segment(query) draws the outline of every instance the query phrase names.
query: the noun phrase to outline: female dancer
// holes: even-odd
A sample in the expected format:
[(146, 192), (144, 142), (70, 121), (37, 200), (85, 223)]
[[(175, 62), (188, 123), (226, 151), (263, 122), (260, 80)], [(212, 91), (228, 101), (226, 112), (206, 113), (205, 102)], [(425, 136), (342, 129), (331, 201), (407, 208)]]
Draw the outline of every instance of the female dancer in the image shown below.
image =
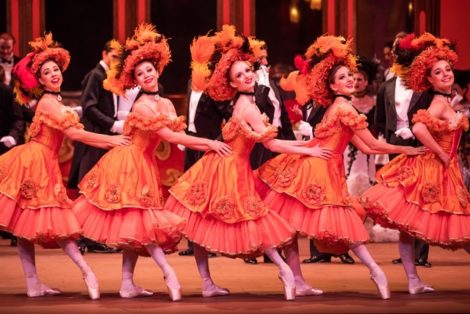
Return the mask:
[(81, 195), (74, 205), (74, 210), (83, 228), (83, 233), (86, 237), (107, 245), (123, 248), (122, 282), (119, 295), (123, 298), (152, 295), (153, 293), (135, 285), (133, 281), (133, 275), (138, 255), (150, 255), (163, 271), (165, 282), (168, 288), (171, 300), (176, 301), (181, 299), (180, 285), (173, 270), (166, 260), (165, 253), (174, 251), (180, 239), (184, 221), (181, 217), (163, 209), (163, 200), (157, 162), (153, 152), (162, 140), (183, 145), (200, 150), (213, 150), (220, 154), (230, 154), (230, 147), (220, 142), (188, 136), (181, 132), (185, 127), (182, 117), (177, 116), (171, 101), (158, 95), (158, 78), (170, 59), (170, 49), (164, 36), (156, 32), (155, 27), (149, 24), (143, 24), (136, 29), (134, 37), (127, 40), (125, 47), (121, 47), (117, 42), (113, 43), (120, 52), (120, 62), (112, 67), (104, 86), (121, 96), (126, 88), (137, 85), (141, 87), (143, 95), (134, 102), (132, 113), (127, 117), (124, 128), (124, 133), (132, 137), (132, 144), (121, 149), (114, 149), (105, 154), (83, 179), (79, 185)]
[[(233, 115), (223, 128), (222, 132), (224, 140), (232, 147), (233, 155), (224, 158), (213, 153), (208, 153), (187, 171), (170, 190), (170, 197), (164, 207), (185, 218), (188, 222), (183, 232), (188, 239), (194, 242), (196, 263), (202, 280), (202, 296), (207, 297), (226, 295), (230, 292), (215, 285), (210, 275), (206, 249), (212, 252), (234, 257), (260, 256), (264, 251), (280, 269), (279, 278), (283, 282), (286, 300), (292, 300), (296, 297), (292, 272), (274, 248), (286, 243), (292, 239), (293, 229), (281, 218), (267, 207), (255, 191), (254, 176), (250, 167), (250, 153), (255, 143), (260, 142), (273, 151), (290, 153), (305, 154), (327, 158), (330, 151), (317, 147), (309, 148), (301, 147), (298, 142), (275, 140), (277, 129), (268, 123), (267, 117), (262, 115), (256, 106), (254, 96), (255, 76), (250, 61), (258, 59), (255, 55), (262, 43), (256, 40), (249, 40), (236, 36), (234, 27), (224, 25), (223, 30), (211, 37), (203, 36), (194, 41), (191, 50), (193, 59), (192, 66), (193, 87), (206, 90), (213, 99), (220, 100), (233, 99)], [(209, 69), (209, 63), (219, 52), (221, 56), (212, 73)]]
[[(259, 170), (259, 178), (270, 188), (265, 194), (265, 203), (283, 217), (299, 232), (324, 242), (331, 246), (338, 244), (347, 245), (370, 270), (372, 279), (377, 286), (381, 298), (388, 299), (390, 295), (386, 276), (371, 256), (363, 243), (368, 240), (367, 232), (355, 209), (346, 187), (343, 159), (343, 152), (350, 140), (364, 153), (389, 152), (399, 152), (409, 154), (421, 153), (423, 149), (396, 146), (377, 141), (367, 128), (366, 116), (358, 114), (351, 105), (350, 98), (354, 90), (353, 73), (356, 67), (355, 58), (348, 43), (341, 37), (321, 36), (307, 50), (300, 72), (293, 72), (282, 84), (284, 88), (295, 90), (298, 103), (306, 103), (313, 98), (315, 103), (328, 107), (322, 121), (315, 129), (315, 138), (309, 142), (309, 146), (320, 144), (333, 150), (332, 159), (324, 160), (320, 158), (290, 155), (280, 155), (264, 164)], [(307, 285), (301, 273), (297, 241), (293, 241), (286, 249), (287, 261), (294, 272), (297, 291), (297, 295), (318, 295), (323, 292)]]
[(414, 157), (400, 156), (396, 158), (377, 173), (379, 184), (371, 188), (363, 194), (364, 206), (370, 215), (380, 224), (400, 230), (399, 252), (408, 280), (408, 290), (411, 295), (435, 291), (432, 287), (422, 282), (416, 271), (413, 238), (419, 238), (431, 244), (451, 249), (463, 248), (470, 253), (470, 196), (464, 184), (458, 163), (457, 149), (462, 131), (468, 129), (468, 119), (463, 115), (454, 111), (451, 105), (451, 89), (454, 82), (453, 67), (457, 57), (448, 40), (437, 38), (430, 34), (426, 33), (418, 38), (410, 35), (400, 40), (398, 44), (401, 49), (409, 50), (409, 56), (414, 59), (407, 74), (406, 84), (415, 91), (431, 90), (434, 95), (428, 110), (420, 110), (413, 116), (413, 133), (429, 150), (425, 155)]
[(60, 294), (59, 290), (50, 288), (39, 280), (35, 264), (35, 253), (34, 242), (50, 249), (58, 246), (80, 267), (91, 299), (99, 299), (98, 284), (94, 274), (80, 253), (75, 241), (79, 237), (81, 229), (77, 220), (71, 209), (72, 205), (66, 194), (58, 161), (58, 152), (64, 136), (74, 140), (105, 149), (131, 143), (127, 137), (102, 135), (84, 131), (78, 117), (73, 111), (62, 104), (60, 93), (62, 82), (62, 73), (68, 67), (70, 59), (69, 53), (52, 40), (52, 34), (48, 34), (43, 38), (38, 38), (29, 43), (34, 50), (16, 65), (13, 72), (16, 80), (15, 90), (19, 104), (26, 104), (39, 98), (32, 123), (29, 130), (32, 141), (14, 148), (0, 157), (0, 227), (18, 236), (18, 250), (26, 279), (27, 295), (31, 297)]

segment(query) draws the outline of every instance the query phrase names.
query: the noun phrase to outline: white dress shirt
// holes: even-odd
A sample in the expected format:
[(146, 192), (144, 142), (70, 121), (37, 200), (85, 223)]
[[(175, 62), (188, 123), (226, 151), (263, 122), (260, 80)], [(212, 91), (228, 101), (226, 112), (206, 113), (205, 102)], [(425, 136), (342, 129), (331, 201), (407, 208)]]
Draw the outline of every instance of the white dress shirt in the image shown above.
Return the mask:
[(412, 89), (407, 89), (403, 81), (400, 77), (397, 77), (395, 89), (395, 107), (397, 114), (397, 130), (395, 133), (396, 135), (406, 139), (414, 137), (409, 128), (408, 111), (413, 93)]
[(191, 132), (197, 133), (197, 131), (194, 123), (195, 115), (199, 101), (202, 95), (202, 91), (196, 91), (192, 90), (190, 96), (189, 108), (188, 123), (188, 130)]

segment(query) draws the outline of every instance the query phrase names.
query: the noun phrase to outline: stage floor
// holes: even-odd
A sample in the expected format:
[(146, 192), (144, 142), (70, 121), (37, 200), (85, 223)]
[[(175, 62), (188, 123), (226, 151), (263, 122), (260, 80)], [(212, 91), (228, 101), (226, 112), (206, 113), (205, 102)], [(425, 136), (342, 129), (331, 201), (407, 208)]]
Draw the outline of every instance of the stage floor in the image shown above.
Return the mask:
[[(462, 250), (454, 252), (432, 247), (430, 253), (430, 260), (433, 264), (432, 268), (418, 268), (422, 278), (436, 288), (436, 293), (415, 296), (409, 295), (406, 290), (406, 279), (401, 265), (392, 265), (391, 260), (397, 257), (397, 245), (393, 243), (368, 245), (371, 252), (388, 276), (392, 293), (392, 300), (380, 300), (366, 268), (360, 263), (345, 265), (335, 258), (331, 264), (303, 264), (304, 273), (309, 283), (325, 291), (325, 295), (318, 297), (304, 297), (288, 302), (283, 300), (282, 290), (275, 265), (261, 263), (254, 265), (245, 264), (242, 260), (217, 257), (210, 259), (211, 271), (216, 282), (221, 286), (229, 288), (232, 294), (226, 297), (204, 298), (200, 297), (200, 282), (193, 257), (183, 257), (173, 254), (168, 257), (170, 263), (174, 266), (183, 288), (183, 301), (173, 303), (169, 301), (160, 270), (149, 258), (140, 258), (137, 265), (135, 277), (137, 284), (157, 293), (153, 297), (130, 299), (121, 299), (118, 294), (120, 280), (121, 254), (85, 254), (86, 258), (99, 278), (102, 298), (96, 301), (89, 300), (78, 268), (59, 250), (44, 250), (37, 247), (37, 264), (40, 276), (44, 282), (63, 291), (61, 296), (34, 298), (26, 297), (22, 271), (15, 248), (9, 248), (7, 240), (0, 240), (0, 313), (91, 313), (255, 313), (259, 314), (268, 313), (470, 313), (470, 257)], [(301, 238), (300, 243), (302, 258), (308, 257), (308, 241)]]

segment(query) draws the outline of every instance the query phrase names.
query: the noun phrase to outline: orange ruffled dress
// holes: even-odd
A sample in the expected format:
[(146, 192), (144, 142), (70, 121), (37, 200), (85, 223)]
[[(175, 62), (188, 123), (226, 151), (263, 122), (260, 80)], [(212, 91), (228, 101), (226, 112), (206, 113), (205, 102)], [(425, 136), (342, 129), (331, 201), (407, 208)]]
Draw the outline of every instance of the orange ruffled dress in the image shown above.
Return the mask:
[(148, 255), (144, 246), (151, 244), (159, 245), (167, 253), (175, 251), (176, 247), (182, 236), (181, 231), (184, 225), (184, 219), (168, 211), (163, 209), (163, 199), (157, 162), (154, 152), (161, 140), (156, 131), (164, 127), (177, 131), (185, 129), (184, 117), (171, 119), (163, 114), (149, 120), (136, 113), (130, 113), (125, 122), (123, 133), (132, 137), (132, 145), (116, 147), (106, 153), (82, 180), (79, 185), (81, 195), (74, 204), (74, 211), (83, 229), (83, 235), (98, 242), (106, 244), (110, 246), (131, 249), (142, 255)]
[(332, 156), (329, 160), (308, 156), (281, 154), (267, 162), (258, 169), (258, 176), (261, 181), (258, 188), (266, 204), (289, 222), (300, 233), (316, 239), (326, 246), (334, 248), (333, 252), (343, 252), (346, 244), (362, 243), (368, 240), (368, 234), (358, 213), (362, 209), (354, 199), (348, 195), (343, 159), (343, 153), (353, 135), (353, 129), (363, 129), (367, 127), (366, 116), (358, 114), (351, 105), (341, 105), (325, 116), (315, 129), (315, 137), (307, 144), (310, 148), (318, 144), (332, 150)]
[(294, 231), (286, 221), (267, 207), (255, 191), (255, 180), (250, 164), (250, 153), (255, 143), (269, 140), (275, 138), (278, 129), (268, 123), (268, 118), (264, 115), (264, 122), (268, 128), (264, 134), (259, 134), (255, 132), (246, 124), (233, 117), (225, 124), (222, 130), (223, 140), (233, 148), (230, 156), (222, 157), (214, 152), (207, 153), (185, 173), (180, 177), (178, 182), (170, 189), (170, 196), (166, 203), (165, 208), (187, 219), (187, 224), (183, 232), (187, 238), (211, 251), (232, 257), (260, 255), (265, 247), (277, 247), (291, 240)]
[(451, 158), (449, 167), (445, 168), (439, 158), (432, 152), (412, 157), (401, 155), (397, 157), (381, 169), (377, 174), (378, 185), (372, 187), (364, 193), (362, 197), (364, 205), (370, 216), (383, 226), (394, 228), (404, 231), (431, 244), (440, 246), (445, 248), (456, 249), (470, 242), (470, 196), (464, 184), (458, 162), (457, 151), (462, 130), (468, 130), (468, 119), (461, 115), (457, 115), (454, 124), (433, 117), (425, 110), (419, 110), (412, 119), (414, 123), (420, 122), (425, 124), (435, 140)]
[(70, 127), (83, 128), (77, 115), (68, 108), (64, 107), (62, 117), (57, 117), (49, 113), (37, 111), (29, 130), (30, 142), (13, 148), (8, 152), (0, 156), (0, 228), (9, 231), (18, 237), (27, 239), (48, 248), (57, 248), (59, 239), (79, 238), (81, 230), (80, 226), (72, 210), (72, 203), (67, 196), (59, 166), (58, 153), (64, 137), (63, 131)]

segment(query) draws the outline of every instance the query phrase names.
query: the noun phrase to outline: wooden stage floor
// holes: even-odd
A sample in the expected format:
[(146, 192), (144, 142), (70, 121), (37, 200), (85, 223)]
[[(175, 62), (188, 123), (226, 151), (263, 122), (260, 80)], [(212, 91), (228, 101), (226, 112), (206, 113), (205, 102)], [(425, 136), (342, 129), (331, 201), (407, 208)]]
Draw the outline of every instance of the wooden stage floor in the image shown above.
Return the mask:
[[(270, 313), (470, 313), (470, 257), (462, 250), (453, 252), (431, 247), (430, 260), (433, 264), (432, 268), (419, 267), (421, 277), (436, 288), (436, 293), (414, 296), (406, 293), (406, 279), (401, 265), (392, 265), (391, 260), (397, 257), (397, 245), (393, 243), (368, 245), (371, 252), (388, 276), (393, 299), (384, 301), (378, 298), (375, 287), (369, 278), (367, 268), (360, 264), (344, 265), (334, 258), (331, 264), (304, 264), (303, 269), (309, 283), (325, 291), (325, 295), (318, 297), (304, 297), (288, 302), (283, 300), (281, 283), (277, 278), (277, 270), (273, 265), (260, 263), (256, 265), (245, 264), (242, 260), (217, 257), (210, 259), (211, 270), (214, 278), (218, 284), (231, 290), (231, 296), (205, 299), (200, 296), (200, 282), (193, 257), (183, 257), (173, 254), (168, 257), (178, 275), (183, 288), (183, 301), (174, 303), (169, 302), (160, 270), (149, 258), (139, 258), (136, 271), (136, 283), (158, 293), (153, 297), (130, 299), (121, 299), (118, 294), (121, 262), (121, 254), (86, 254), (86, 259), (92, 266), (100, 281), (102, 299), (95, 301), (89, 300), (78, 268), (59, 250), (49, 250), (37, 249), (37, 264), (40, 276), (44, 282), (63, 291), (63, 295), (59, 296), (36, 298), (27, 298), (24, 291), (24, 281), (18, 257), (14, 248), (9, 247), (7, 240), (0, 240), (0, 314), (17, 313), (165, 313), (255, 313), (259, 314)], [(308, 257), (308, 241), (301, 238), (300, 243), (302, 258)]]

